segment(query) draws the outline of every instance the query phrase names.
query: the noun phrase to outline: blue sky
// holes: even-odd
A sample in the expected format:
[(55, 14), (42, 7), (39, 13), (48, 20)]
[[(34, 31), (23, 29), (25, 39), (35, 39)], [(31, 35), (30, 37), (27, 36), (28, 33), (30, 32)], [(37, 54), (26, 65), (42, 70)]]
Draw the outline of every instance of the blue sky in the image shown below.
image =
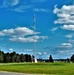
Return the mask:
[(5, 52), (11, 52), (16, 51), (18, 53), (27, 53), (32, 55), (34, 50), (34, 33), (33, 24), (34, 18), (33, 20), (34, 13), (36, 17), (36, 41), (36, 57), (39, 58), (49, 58), (50, 53), (53, 57), (54, 58), (69, 58), (74, 52), (74, 20), (74, 1), (72, 0), (0, 0), (0, 48)]

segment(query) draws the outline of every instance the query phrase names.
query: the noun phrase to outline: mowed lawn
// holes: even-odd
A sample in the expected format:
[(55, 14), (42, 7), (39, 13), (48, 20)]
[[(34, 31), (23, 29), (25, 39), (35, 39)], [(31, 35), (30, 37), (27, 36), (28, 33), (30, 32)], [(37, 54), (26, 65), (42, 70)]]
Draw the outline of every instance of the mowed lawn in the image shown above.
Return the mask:
[(64, 63), (60, 62), (56, 62), (54, 63), (0, 63), (0, 71), (4, 71), (15, 72), (23, 73), (27, 73), (30, 74), (28, 73), (33, 74), (44, 74), (48, 75), (46, 74), (51, 75), (74, 75), (74, 64), (72, 63)]

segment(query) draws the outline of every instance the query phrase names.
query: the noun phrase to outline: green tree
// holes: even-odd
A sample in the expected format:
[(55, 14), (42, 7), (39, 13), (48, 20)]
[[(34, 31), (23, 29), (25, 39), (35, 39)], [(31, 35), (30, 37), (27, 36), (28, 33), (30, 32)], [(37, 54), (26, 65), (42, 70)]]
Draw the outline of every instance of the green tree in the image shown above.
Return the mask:
[(11, 54), (10, 52), (10, 60), (11, 62), (15, 62), (16, 56), (16, 52), (12, 52)]
[(11, 54), (8, 53), (4, 54), (4, 62), (8, 63), (9, 61), (10, 63), (10, 55)]
[(25, 61), (28, 62), (28, 54), (25, 54)]
[(20, 60), (21, 62), (25, 62), (25, 57), (22, 53), (20, 56)]
[(28, 61), (31, 62), (32, 61), (31, 56), (32, 55), (28, 55)]
[(52, 55), (50, 55), (49, 60), (50, 62), (54, 62), (53, 57), (52, 59)]
[(4, 60), (4, 52), (2, 51), (0, 51), (0, 62), (3, 62)]
[(20, 55), (18, 54), (16, 54), (15, 62), (20, 62)]
[(74, 53), (71, 57), (71, 60), (74, 64)]
[(33, 54), (31, 58), (32, 62), (35, 62), (35, 56)]

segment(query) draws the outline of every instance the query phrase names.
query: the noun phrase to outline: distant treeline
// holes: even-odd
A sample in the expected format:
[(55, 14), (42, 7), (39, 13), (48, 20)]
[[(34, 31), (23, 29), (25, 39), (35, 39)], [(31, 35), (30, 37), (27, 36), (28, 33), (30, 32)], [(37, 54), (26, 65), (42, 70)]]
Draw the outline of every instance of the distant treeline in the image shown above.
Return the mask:
[(2, 52), (4, 51), (0, 51), (0, 63), (4, 63), (15, 62), (32, 62), (34, 58), (35, 57), (27, 54), (19, 54), (15, 52), (9, 53), (10, 52), (6, 53)]
[[(17, 62), (34, 62), (34, 58), (35, 58), (33, 54), (32, 56), (28, 54), (19, 54), (15, 52), (10, 52), (12, 53), (7, 52), (9, 53), (5, 53), (2, 51), (0, 51), (0, 63), (4, 63)], [(54, 62), (54, 61), (51, 55), (50, 55), (49, 59), (46, 61), (44, 62), (50, 62), (48, 61), (53, 62)], [(40, 59), (39, 61), (41, 61)]]
[[(7, 52), (9, 53), (5, 53), (2, 51), (0, 51), (0, 63), (4, 63), (17, 62), (34, 62), (34, 58), (35, 58), (33, 54), (32, 56), (28, 54), (19, 54), (15, 52), (10, 52), (12, 53)], [(71, 60), (74, 64), (74, 53), (70, 58), (64, 59), (60, 59), (56, 60), (52, 58), (52, 55), (49, 56), (49, 59), (46, 60), (40, 59), (37, 60), (39, 61), (51, 62), (58, 61), (62, 61), (71, 62)]]

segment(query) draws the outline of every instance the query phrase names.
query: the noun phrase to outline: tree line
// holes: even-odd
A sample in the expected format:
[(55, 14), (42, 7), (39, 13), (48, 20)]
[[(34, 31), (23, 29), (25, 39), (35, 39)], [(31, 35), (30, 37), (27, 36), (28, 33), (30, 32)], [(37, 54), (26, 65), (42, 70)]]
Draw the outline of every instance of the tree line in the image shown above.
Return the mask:
[[(0, 63), (4, 63), (17, 62), (34, 62), (34, 58), (35, 58), (33, 54), (32, 56), (28, 54), (19, 54), (15, 52), (8, 53), (10, 52), (4, 53), (4, 52), (0, 50)], [(68, 58), (66, 61), (70, 62), (70, 61), (74, 63), (74, 53), (69, 60)], [(45, 61), (47, 62), (54, 62), (54, 58), (53, 60), (52, 55), (50, 55), (49, 58), (50, 59)], [(39, 61), (41, 61), (40, 59)], [(65, 61), (65, 60), (64, 59), (64, 61)]]
[[(0, 50), (0, 63), (4, 63), (17, 62), (34, 62), (34, 58), (35, 58), (33, 54), (32, 56), (28, 54), (19, 54), (15, 52), (10, 52), (12, 53), (7, 52), (9, 53), (4, 53), (4, 52)], [(54, 62), (54, 61), (51, 55), (50, 56), (48, 61), (53, 62)]]
[(10, 52), (12, 53), (7, 52), (9, 53), (5, 53), (2, 51), (0, 51), (0, 63), (4, 63), (15, 62), (32, 62), (33, 60), (31, 59), (35, 59), (33, 58), (35, 57), (28, 54), (19, 54), (15, 52)]

